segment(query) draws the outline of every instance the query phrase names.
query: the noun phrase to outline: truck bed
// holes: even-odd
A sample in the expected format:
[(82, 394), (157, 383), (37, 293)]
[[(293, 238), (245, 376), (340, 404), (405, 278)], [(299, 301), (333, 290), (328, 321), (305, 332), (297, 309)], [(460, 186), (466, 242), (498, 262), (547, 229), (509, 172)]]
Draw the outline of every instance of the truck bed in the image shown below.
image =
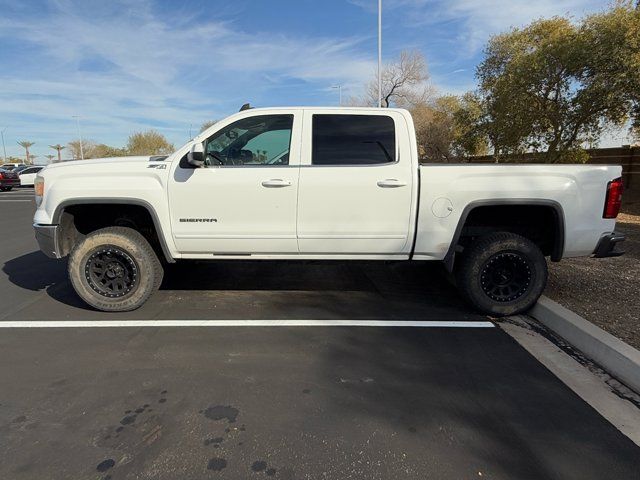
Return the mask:
[(559, 211), (564, 228), (562, 257), (590, 256), (602, 235), (613, 231), (616, 219), (604, 219), (602, 215), (608, 182), (621, 176), (622, 167), (601, 165), (495, 164), (421, 164), (418, 170), (420, 185), (419, 208), (414, 255), (414, 259), (441, 260), (445, 258), (455, 237), (469, 212), (475, 208), (483, 205), (516, 204), (520, 203), (547, 205)]

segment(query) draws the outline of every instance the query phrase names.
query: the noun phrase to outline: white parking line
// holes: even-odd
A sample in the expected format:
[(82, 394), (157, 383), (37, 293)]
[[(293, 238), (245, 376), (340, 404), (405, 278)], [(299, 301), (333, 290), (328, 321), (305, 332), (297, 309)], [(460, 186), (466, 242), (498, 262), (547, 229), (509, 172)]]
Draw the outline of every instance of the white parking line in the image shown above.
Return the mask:
[(4, 199), (0, 198), (0, 203), (22, 202), (33, 202), (33, 199)]
[(119, 320), (107, 321), (99, 320), (97, 321), (0, 321), (0, 328), (105, 328), (148, 327), (289, 327), (293, 326), (348, 327), (403, 327), (426, 328), (493, 328), (495, 324), (485, 321), (398, 321), (376, 320)]

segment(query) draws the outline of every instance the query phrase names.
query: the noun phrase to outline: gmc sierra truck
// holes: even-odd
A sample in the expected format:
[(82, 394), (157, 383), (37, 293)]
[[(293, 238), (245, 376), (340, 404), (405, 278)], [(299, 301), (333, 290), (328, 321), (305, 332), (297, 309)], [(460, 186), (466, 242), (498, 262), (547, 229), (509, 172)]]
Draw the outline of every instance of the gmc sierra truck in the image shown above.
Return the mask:
[(409, 112), (401, 109), (301, 108), (246, 109), (213, 125), (168, 157), (140, 157), (89, 160), (52, 164), (39, 173), (35, 182), (37, 210), (34, 219), (35, 235), (43, 252), (54, 259), (69, 255), (68, 270), (72, 285), (83, 301), (102, 311), (125, 311), (139, 308), (162, 283), (164, 262), (192, 260), (364, 260), (444, 262), (464, 298), (478, 309), (492, 315), (508, 315), (528, 310), (543, 292), (547, 279), (546, 257), (555, 262), (567, 257), (620, 255), (614, 247), (625, 238), (614, 231), (622, 194), (621, 166), (594, 165), (420, 164), (413, 122)]

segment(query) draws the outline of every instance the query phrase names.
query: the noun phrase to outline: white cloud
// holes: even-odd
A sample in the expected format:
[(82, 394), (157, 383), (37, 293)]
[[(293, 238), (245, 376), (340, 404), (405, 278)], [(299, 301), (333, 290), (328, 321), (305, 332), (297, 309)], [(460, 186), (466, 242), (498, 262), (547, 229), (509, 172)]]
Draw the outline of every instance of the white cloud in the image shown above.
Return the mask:
[[(361, 85), (374, 69), (373, 59), (358, 52), (359, 38), (328, 38), (294, 37), (271, 32), (246, 32), (236, 24), (213, 19), (164, 19), (154, 13), (151, 3), (106, 2), (89, 13), (81, 4), (60, 0), (55, 3), (53, 12), (39, 16), (14, 14), (0, 19), (0, 38), (11, 38), (38, 49), (37, 59), (26, 59), (25, 68), (15, 72), (0, 72), (0, 115), (11, 120), (13, 134), (28, 137), (32, 134), (34, 124), (43, 124), (47, 121), (59, 126), (57, 140), (52, 137), (45, 142), (65, 142), (75, 135), (75, 126), (70, 116), (80, 113), (83, 117), (84, 134), (99, 141), (122, 144), (131, 130), (156, 126), (166, 129), (172, 141), (183, 142), (190, 122), (197, 127), (203, 120), (224, 116), (232, 105), (244, 103), (248, 97), (268, 100), (270, 91), (284, 81), (310, 85), (309, 92), (315, 91), (318, 85), (339, 82)], [(49, 124), (42, 132), (55, 133), (56, 127)], [(176, 129), (184, 132), (180, 135), (173, 133)]]
[[(434, 33), (429, 27), (436, 26), (440, 29), (446, 29), (449, 24), (455, 32), (455, 42), (452, 42), (452, 48), (457, 49), (459, 54), (469, 56), (479, 52), (491, 35), (506, 31), (513, 27), (522, 26), (536, 19), (557, 16), (569, 16), (576, 18), (605, 8), (606, 4), (600, 0), (383, 0), (383, 20), (386, 13), (392, 13), (399, 18), (403, 19), (405, 26), (422, 28), (426, 36), (432, 40)], [(357, 5), (369, 11), (377, 11), (377, 2), (370, 0), (349, 0), (352, 4)]]

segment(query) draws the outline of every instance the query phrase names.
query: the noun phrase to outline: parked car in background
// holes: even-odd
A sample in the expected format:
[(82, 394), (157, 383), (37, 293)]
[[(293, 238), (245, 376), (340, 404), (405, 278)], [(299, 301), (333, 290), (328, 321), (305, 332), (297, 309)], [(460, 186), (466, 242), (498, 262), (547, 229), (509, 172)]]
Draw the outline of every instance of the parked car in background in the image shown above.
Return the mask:
[(33, 166), (22, 169), (17, 168), (13, 171), (17, 173), (20, 181), (20, 186), (24, 187), (27, 186), (33, 186), (36, 175), (45, 167), (42, 166)]
[(0, 191), (8, 191), (15, 187), (20, 186), (20, 181), (18, 176), (14, 171), (3, 169), (5, 168), (0, 168)]
[(25, 167), (29, 166), (23, 163), (6, 163), (1, 165), (0, 164), (0, 169), (9, 170), (13, 170), (19, 167)]

